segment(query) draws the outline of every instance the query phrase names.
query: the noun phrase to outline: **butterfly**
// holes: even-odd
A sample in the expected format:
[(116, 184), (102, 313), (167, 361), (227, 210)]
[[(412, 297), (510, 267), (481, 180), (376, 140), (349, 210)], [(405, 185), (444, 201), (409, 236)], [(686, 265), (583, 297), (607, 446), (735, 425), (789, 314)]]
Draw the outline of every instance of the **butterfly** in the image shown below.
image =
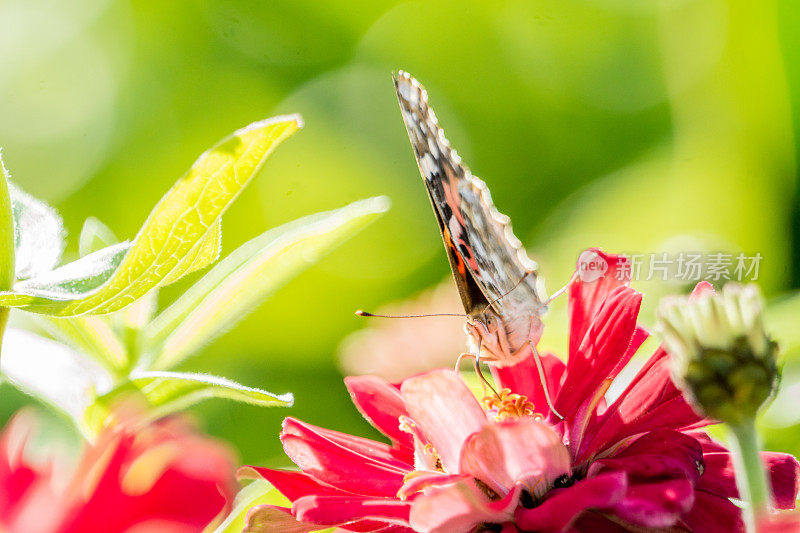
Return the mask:
[(452, 272), (467, 318), (466, 329), (475, 354), (484, 361), (501, 365), (510, 363), (524, 354), (529, 343), (532, 349), (540, 338), (543, 326), (541, 317), (546, 301), (543, 279), (538, 274), (538, 265), (528, 257), (519, 240), (513, 234), (509, 218), (495, 208), (486, 184), (472, 174), (446, 139), (431, 107), (424, 87), (406, 72), (399, 71), (394, 79), (398, 101), (413, 150), (437, 220)]

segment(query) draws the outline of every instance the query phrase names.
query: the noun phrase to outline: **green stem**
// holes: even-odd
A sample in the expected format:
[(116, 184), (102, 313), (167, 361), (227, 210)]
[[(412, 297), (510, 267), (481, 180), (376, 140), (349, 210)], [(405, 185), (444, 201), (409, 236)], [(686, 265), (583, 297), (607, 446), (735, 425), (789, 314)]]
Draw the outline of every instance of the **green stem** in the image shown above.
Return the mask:
[(6, 307), (0, 307), (0, 353), (2, 353), (2, 342), (4, 334), (8, 320), (10, 312), (10, 308)]
[(737, 485), (741, 498), (745, 505), (744, 513), (747, 532), (755, 532), (758, 518), (766, 514), (770, 500), (770, 495), (765, 471), (760, 455), (758, 437), (754, 420), (751, 419), (740, 424), (729, 426), (734, 437), (733, 454)]
[[(15, 240), (12, 203), (8, 186), (8, 174), (0, 157), (0, 291), (10, 290), (15, 280)], [(2, 339), (9, 316), (9, 308), (0, 307), (0, 347), (2, 343)]]

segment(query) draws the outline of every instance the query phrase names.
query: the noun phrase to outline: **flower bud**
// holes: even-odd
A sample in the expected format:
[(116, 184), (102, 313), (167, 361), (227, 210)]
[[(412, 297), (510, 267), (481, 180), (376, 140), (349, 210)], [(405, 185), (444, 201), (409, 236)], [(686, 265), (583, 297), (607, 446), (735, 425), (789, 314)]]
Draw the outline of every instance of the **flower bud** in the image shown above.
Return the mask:
[(777, 344), (766, 335), (763, 325), (761, 298), (756, 285), (743, 286), (729, 282), (718, 295), (709, 289), (689, 297), (667, 297), (662, 300), (657, 313), (658, 321), (657, 327), (672, 358), (673, 379), (692, 403), (709, 417), (732, 424), (753, 418), (760, 407), (774, 391), (779, 376), (776, 362)]

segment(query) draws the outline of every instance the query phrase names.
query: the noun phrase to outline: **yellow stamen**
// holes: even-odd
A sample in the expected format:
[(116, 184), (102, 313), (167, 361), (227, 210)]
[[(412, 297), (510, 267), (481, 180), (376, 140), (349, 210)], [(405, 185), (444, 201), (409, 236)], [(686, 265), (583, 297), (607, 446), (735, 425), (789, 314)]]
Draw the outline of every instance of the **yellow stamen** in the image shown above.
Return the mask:
[(484, 396), (482, 400), (484, 409), (494, 413), (497, 420), (504, 420), (524, 417), (528, 416), (542, 419), (542, 415), (536, 412), (534, 404), (528, 400), (526, 396), (514, 393), (512, 393), (510, 389), (504, 388), (496, 395), (493, 394)]

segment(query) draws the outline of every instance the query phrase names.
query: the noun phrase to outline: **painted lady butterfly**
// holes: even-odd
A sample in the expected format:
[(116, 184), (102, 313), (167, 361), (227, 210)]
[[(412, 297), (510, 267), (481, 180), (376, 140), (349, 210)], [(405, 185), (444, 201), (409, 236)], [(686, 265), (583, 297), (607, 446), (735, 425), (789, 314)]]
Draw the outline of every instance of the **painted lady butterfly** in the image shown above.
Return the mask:
[(412, 76), (400, 70), (394, 80), (401, 111), (442, 236), (453, 275), (467, 316), (467, 332), (475, 344), (473, 351), (481, 360), (501, 365), (516, 359), (524, 353), (529, 342), (537, 344), (542, 332), (541, 314), (546, 300), (542, 277), (538, 276), (536, 263), (530, 259), (512, 231), (509, 218), (496, 210), (486, 184), (470, 172), (445, 137), (429, 104), (426, 91)]

